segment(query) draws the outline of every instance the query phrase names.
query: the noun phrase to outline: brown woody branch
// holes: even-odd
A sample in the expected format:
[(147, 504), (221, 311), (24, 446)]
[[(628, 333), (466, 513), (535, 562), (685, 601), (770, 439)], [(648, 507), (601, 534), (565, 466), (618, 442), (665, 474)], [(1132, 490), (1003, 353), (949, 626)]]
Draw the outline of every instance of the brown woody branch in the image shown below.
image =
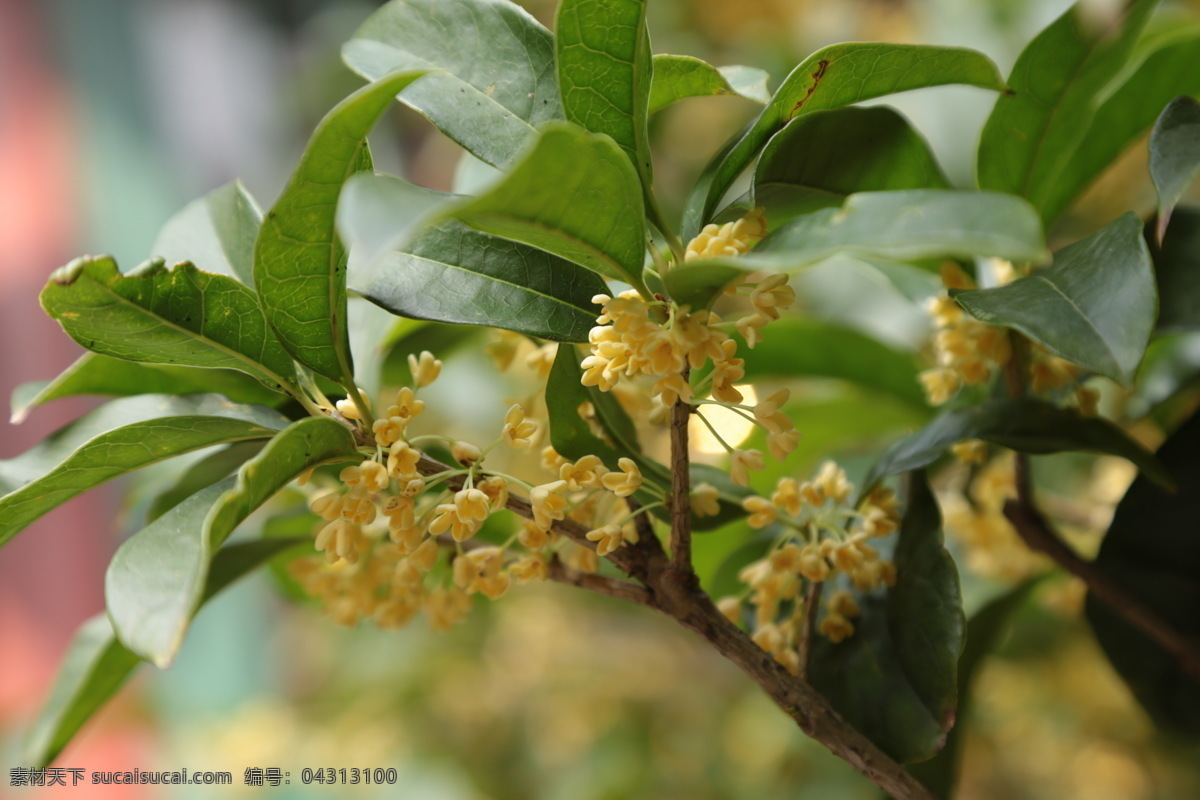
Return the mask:
[(1091, 562), (1082, 559), (1059, 537), (1034, 503), (1027, 455), (1017, 453), (1015, 466), (1016, 499), (1005, 503), (1004, 514), (1030, 549), (1044, 553), (1061, 567), (1085, 582), (1090, 592), (1128, 622), (1140, 630), (1171, 654), (1180, 668), (1200, 680), (1200, 641), (1184, 635), (1141, 600), (1128, 592), (1107, 573)]
[[(606, 557), (625, 574), (639, 581), (641, 585), (572, 570), (555, 559), (550, 562), (550, 577), (558, 581), (653, 608), (675, 619), (680, 625), (700, 635), (722, 655), (744, 670), (796, 723), (805, 734), (817, 740), (897, 800), (937, 800), (928, 789), (839, 714), (824, 697), (798, 677), (792, 675), (718, 610), (710, 598), (700, 587), (689, 561), (683, 571), (677, 563), (680, 535), (674, 526), (676, 520), (686, 520), (690, 546), (690, 507), (688, 482), (675, 479), (672, 487), (673, 557), (669, 560), (648, 521), (638, 522), (641, 535), (637, 544), (623, 546)], [(594, 549), (596, 544), (586, 539), (587, 528), (570, 519), (554, 522), (553, 530), (583, 546)], [(507, 508), (524, 517), (533, 518), (529, 501), (510, 496)], [(448, 467), (423, 455), (418, 468), (424, 475), (445, 471)], [(462, 478), (451, 478), (447, 483), (453, 488), (461, 488)], [(680, 471), (677, 464), (672, 464), (676, 477)], [(686, 438), (686, 421), (682, 427)]]

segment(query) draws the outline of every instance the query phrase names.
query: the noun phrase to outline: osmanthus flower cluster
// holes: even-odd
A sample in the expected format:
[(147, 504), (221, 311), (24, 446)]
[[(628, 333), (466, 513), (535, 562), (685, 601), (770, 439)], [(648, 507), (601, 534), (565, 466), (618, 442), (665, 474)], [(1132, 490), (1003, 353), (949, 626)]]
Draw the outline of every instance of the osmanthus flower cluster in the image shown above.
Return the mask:
[[(967, 314), (949, 294), (950, 289), (976, 289), (976, 282), (954, 262), (946, 262), (940, 271), (945, 290), (929, 300), (928, 309), (935, 326), (933, 348), (937, 366), (920, 373), (919, 377), (930, 405), (943, 405), (955, 396), (962, 387), (984, 384), (1005, 368), (1013, 356), (1011, 337), (1008, 330), (987, 324)], [(1077, 365), (1050, 353), (1037, 343), (1030, 343), (1027, 364), (1029, 389), (1036, 394), (1050, 393), (1070, 387), (1076, 405), (1084, 416), (1096, 416), (1099, 394), (1095, 389), (1082, 384), (1083, 372)], [(990, 270), (994, 285), (1005, 285), (1022, 276), (1023, 272), (1007, 261), (989, 258), (984, 265)]]
[(779, 531), (766, 556), (741, 569), (739, 579), (747, 586), (741, 594), (719, 600), (719, 608), (736, 624), (751, 618), (754, 641), (795, 674), (800, 668), (799, 642), (805, 635), (805, 627), (819, 609), (806, 607), (808, 603), (823, 603), (826, 612), (818, 624), (818, 633), (837, 643), (854, 634), (853, 618), (859, 615), (858, 605), (849, 591), (839, 588), (822, 601), (819, 588), (827, 582), (843, 579), (861, 592), (895, 584), (896, 572), (893, 563), (882, 559), (869, 541), (893, 533), (899, 526), (899, 508), (894, 494), (886, 488), (875, 488), (854, 507), (850, 502), (854, 489), (841, 468), (831, 461), (824, 462), (811, 480), (802, 482), (786, 477), (779, 480), (770, 498), (752, 495), (742, 500), (751, 528), (772, 528)]
[[(737, 342), (728, 331), (737, 330), (752, 349), (761, 338), (761, 329), (795, 301), (795, 294), (782, 274), (766, 276), (754, 272), (733, 291), (746, 293), (754, 311), (729, 324), (711, 310), (693, 310), (659, 298), (648, 300), (636, 291), (629, 290), (614, 297), (599, 294), (593, 299), (603, 310), (589, 336), (590, 355), (583, 360), (583, 384), (608, 392), (642, 375), (652, 380), (648, 390), (659, 406), (650, 416), (652, 421), (665, 421), (666, 411), (677, 403), (724, 406), (766, 430), (768, 449), (780, 461), (797, 446), (799, 434), (781, 407), (788, 398), (784, 390), (753, 406), (742, 403), (745, 395), (736, 387), (745, 377), (744, 361), (737, 356)], [(687, 246), (685, 259), (719, 256), (736, 256), (747, 252), (766, 234), (766, 221), (761, 209), (755, 209), (733, 223), (707, 225)], [(728, 444), (699, 407), (692, 410), (730, 454), (732, 478), (740, 485), (749, 485), (748, 471), (763, 467), (763, 454), (757, 450), (739, 450)]]
[[(612, 511), (625, 508), (617, 502), (642, 487), (642, 475), (635, 461), (621, 457), (618, 470), (611, 471), (593, 454), (571, 462), (554, 454), (549, 463), (558, 479), (535, 486), (509, 475), (485, 469), (485, 458), (497, 445), (527, 451), (538, 433), (539, 423), (529, 419), (520, 405), (510, 406), (497, 439), (486, 448), (436, 435), (411, 436), (410, 424), (425, 411), (416, 391), (435, 382), (442, 363), (427, 352), (408, 357), (415, 387), (403, 387), (370, 429), (377, 447), (361, 463), (340, 469), (335, 487), (311, 495), (309, 508), (323, 520), (315, 532), (315, 547), (324, 556), (293, 561), (292, 573), (340, 624), (353, 625), (368, 617), (385, 629), (404, 625), (423, 609), (435, 629), (446, 629), (466, 616), (475, 593), (497, 600), (513, 583), (546, 579), (551, 560), (557, 558), (579, 571), (592, 572), (598, 568), (597, 558), (638, 539), (631, 513), (614, 518)], [(508, 507), (510, 485), (527, 490), (532, 518), (500, 546), (474, 540), (491, 515)], [(569, 515), (579, 521), (613, 518), (586, 535), (597, 548), (591, 552), (557, 536), (552, 526)], [(421, 474), (422, 443), (442, 439), (459, 465), (433, 474)], [(347, 399), (335, 404), (340, 415), (365, 427), (363, 410)]]

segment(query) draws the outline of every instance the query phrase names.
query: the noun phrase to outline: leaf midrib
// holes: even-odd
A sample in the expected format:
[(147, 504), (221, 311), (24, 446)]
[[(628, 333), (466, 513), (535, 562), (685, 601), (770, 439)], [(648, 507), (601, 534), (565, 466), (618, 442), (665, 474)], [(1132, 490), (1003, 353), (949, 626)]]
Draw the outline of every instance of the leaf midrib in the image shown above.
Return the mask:
[[(170, 329), (201, 342), (246, 364), (259, 373), (282, 386), (294, 395), (297, 391), (291, 383), (265, 366), (253, 360), (247, 355), (232, 349), (218, 342), (180, 325), (126, 298), (108, 284), (83, 274), (79, 279), (87, 279), (122, 305), (127, 306)], [(264, 342), (264, 346), (268, 346), (270, 342)]]

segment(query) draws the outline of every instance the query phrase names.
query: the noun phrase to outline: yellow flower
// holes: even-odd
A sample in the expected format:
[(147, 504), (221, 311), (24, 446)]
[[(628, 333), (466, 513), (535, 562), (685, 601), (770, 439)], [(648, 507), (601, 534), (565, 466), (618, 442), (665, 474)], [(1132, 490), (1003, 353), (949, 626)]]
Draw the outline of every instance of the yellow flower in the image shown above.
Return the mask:
[(438, 505), (435, 510), (436, 514), (429, 526), (430, 534), (439, 535), (448, 531), (456, 541), (463, 541), (469, 539), (477, 532), (479, 525), (475, 519), (465, 519), (460, 515), (458, 506), (452, 503)]
[(548, 561), (542, 553), (532, 553), (511, 565), (509, 571), (519, 582), (542, 581), (546, 580), (548, 576)]
[(830, 612), (848, 618), (853, 618), (860, 615), (860, 610), (858, 605), (854, 598), (850, 593), (843, 590), (835, 591), (829, 599), (827, 604)]
[(542, 530), (547, 530), (552, 526), (554, 521), (563, 519), (568, 505), (566, 499), (559, 494), (566, 486), (566, 482), (562, 480), (536, 486), (530, 491), (530, 502), (535, 524)]
[(526, 420), (525, 413), (520, 405), (514, 404), (507, 412), (501, 436), (504, 442), (515, 449), (526, 449), (532, 444), (532, 437), (537, 431), (537, 424)]
[(597, 543), (596, 552), (598, 556), (604, 556), (618, 549), (627, 542), (635, 544), (638, 540), (636, 529), (633, 525), (620, 526), (613, 524), (609, 524), (588, 532), (586, 538)]
[(480, 448), (473, 444), (465, 441), (455, 441), (450, 448), (451, 454), (457, 463), (464, 466), (469, 466), (475, 463), (482, 455)]
[(387, 472), (402, 482), (406, 482), (417, 475), (421, 452), (404, 442), (400, 441), (392, 444), (389, 450), (387, 465)]
[(430, 351), (423, 351), (417, 356), (410, 353), (407, 358), (408, 364), (415, 384), (419, 387), (427, 386), (433, 383), (441, 373), (442, 362), (434, 357)]
[(425, 407), (425, 402), (416, 399), (413, 390), (408, 387), (403, 387), (397, 393), (395, 403), (386, 410), (386, 417), (400, 417), (407, 423), (421, 414)]
[(767, 499), (757, 496), (750, 496), (742, 499), (742, 506), (749, 514), (748, 523), (752, 528), (761, 529), (776, 521), (778, 515), (775, 508)]
[(602, 488), (601, 478), (609, 472), (598, 456), (589, 454), (582, 457), (574, 463), (568, 462), (563, 463), (559, 470), (559, 477), (566, 482), (568, 490), (577, 491), (583, 488)]
[(794, 479), (785, 477), (780, 479), (777, 483), (776, 490), (771, 498), (771, 502), (779, 509), (794, 517), (799, 515), (802, 505), (798, 484)]
[(855, 629), (852, 623), (843, 615), (830, 613), (820, 622), (818, 631), (833, 643), (839, 643), (853, 634)]
[(825, 497), (837, 503), (845, 503), (853, 492), (853, 486), (847, 479), (845, 472), (834, 461), (825, 461), (821, 466), (813, 482), (820, 487)]
[(456, 493), (454, 497), (454, 504), (456, 508), (458, 518), (464, 521), (476, 521), (481, 522), (487, 518), (490, 512), (489, 498), (483, 492), (476, 488), (464, 488)]
[(984, 464), (987, 454), (987, 445), (984, 441), (977, 439), (971, 439), (957, 442), (951, 446), (951, 450), (954, 456), (959, 460), (968, 464)]
[(506, 507), (509, 499), (508, 487), (508, 483), (505, 479), (498, 476), (491, 476), (479, 483), (477, 488), (485, 494), (490, 502), (492, 511), (500, 510)]
[(750, 297), (751, 303), (759, 313), (771, 319), (779, 319), (779, 309), (786, 309), (794, 303), (796, 295), (794, 291), (787, 285), (788, 277), (782, 274), (775, 274), (760, 283), (751, 291)]
[(460, 589), (438, 588), (429, 593), (424, 606), (431, 628), (440, 631), (446, 631), (455, 624), (463, 620), (470, 611), (471, 603), (469, 596)]
[(390, 480), (387, 469), (380, 463), (373, 460), (366, 460), (357, 466), (348, 466), (341, 471), (339, 478), (344, 484), (351, 488), (360, 487), (369, 492), (376, 492), (384, 490), (389, 486)]
[(621, 472), (611, 472), (602, 476), (601, 481), (604, 487), (619, 497), (625, 497), (633, 494), (639, 489), (643, 481), (643, 477), (637, 465), (632, 459), (621, 457), (618, 462)]
[(749, 486), (749, 481), (748, 471), (762, 469), (764, 465), (763, 454), (754, 448), (750, 450), (734, 450), (731, 456), (730, 474), (734, 482), (742, 486)]
[(692, 488), (690, 503), (691, 509), (697, 516), (712, 516), (720, 513), (719, 490), (710, 484), (706, 483), (700, 483)]

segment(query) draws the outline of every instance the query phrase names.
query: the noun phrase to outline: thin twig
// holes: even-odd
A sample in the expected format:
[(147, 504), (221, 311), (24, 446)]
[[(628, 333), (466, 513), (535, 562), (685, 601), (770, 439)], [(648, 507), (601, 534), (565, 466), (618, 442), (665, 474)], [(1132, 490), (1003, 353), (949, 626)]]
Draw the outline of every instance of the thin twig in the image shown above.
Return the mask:
[[(680, 577), (694, 574), (692, 566), (691, 549), (690, 468), (688, 429), (692, 407), (681, 398), (672, 406), (670, 431), (672, 483), (671, 500), (671, 523), (670, 546), (672, 567)], [(687, 379), (686, 369), (683, 380)]]
[(799, 660), (799, 680), (808, 683), (808, 667), (811, 654), (812, 644), (816, 629), (816, 620), (823, 583), (819, 581), (809, 581), (804, 600), (805, 604), (802, 626), (797, 644)]
[(630, 582), (611, 578), (597, 574), (579, 571), (566, 566), (561, 560), (556, 557), (548, 562), (548, 577), (554, 581), (579, 587), (610, 597), (629, 601), (642, 605), (650, 605), (650, 592), (643, 586)]
[(1055, 532), (1034, 504), (1027, 455), (1017, 453), (1014, 473), (1018, 497), (1005, 503), (1004, 513), (1028, 547), (1045, 554), (1067, 571), (1084, 581), (1090, 592), (1133, 626), (1144, 633), (1172, 655), (1181, 669), (1200, 680), (1200, 641), (1182, 634), (1143, 601), (1128, 592), (1107, 573), (1094, 564), (1079, 557)]

